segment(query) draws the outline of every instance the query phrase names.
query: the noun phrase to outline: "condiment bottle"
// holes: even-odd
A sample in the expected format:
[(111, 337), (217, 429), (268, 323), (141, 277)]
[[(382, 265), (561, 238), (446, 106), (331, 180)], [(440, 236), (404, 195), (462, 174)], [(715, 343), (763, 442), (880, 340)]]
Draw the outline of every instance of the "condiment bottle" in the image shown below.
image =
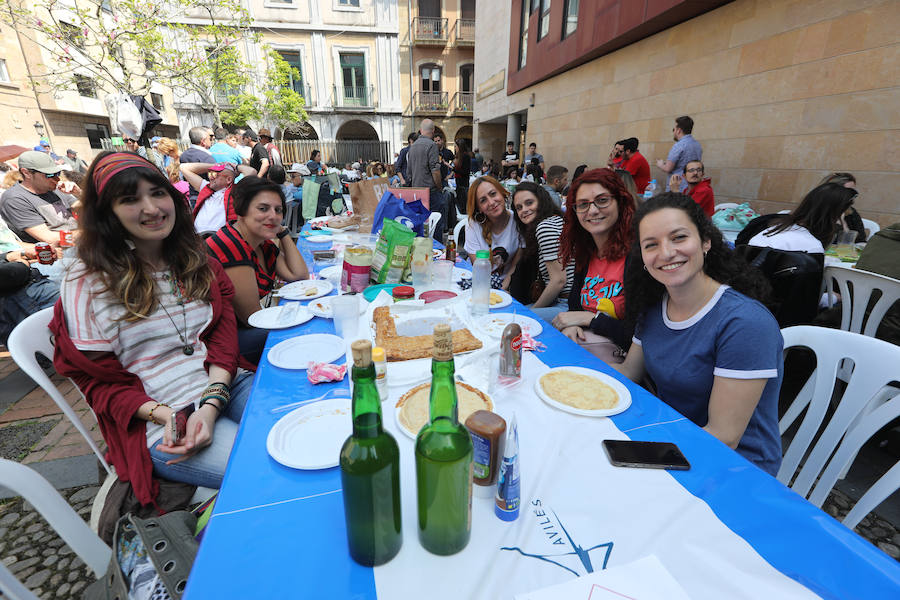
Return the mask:
[(451, 327), (443, 322), (434, 327), (432, 374), (429, 402), (429, 421), (418, 433), (415, 445), (415, 460), (417, 480), (418, 531), (420, 543), (427, 551), (440, 555), (451, 555), (463, 549), (470, 539), (472, 511), (473, 447), (469, 433), (457, 418), (458, 411), (454, 372)]
[(520, 324), (512, 322), (505, 327), (501, 338), (501, 342), (498, 374), (500, 378), (509, 379), (521, 379), (522, 353), (522, 333)]
[(518, 439), (516, 418), (514, 413), (508, 430), (499, 476), (495, 501), (495, 513), (501, 520), (512, 521), (518, 518), (520, 505), (520, 468), (518, 454)]
[(372, 358), (375, 368), (375, 381), (379, 394), (380, 399), (383, 403), (388, 397), (388, 387), (386, 375), (387, 370), (385, 350), (381, 347), (372, 347)]
[(474, 449), (474, 472), (473, 479), (475, 496), (493, 496), (498, 474), (500, 461), (503, 455), (502, 449), (505, 441), (506, 423), (502, 417), (488, 410), (477, 410), (466, 419), (465, 425), (471, 436)]
[(374, 566), (386, 563), (398, 553), (402, 545), (400, 485), (400, 464), (399, 449), (395, 439), (383, 428), (381, 404), (376, 386), (371, 342), (357, 339), (351, 346), (353, 361), (351, 377), (353, 383), (352, 404), (353, 431), (342, 447), (339, 458), (348, 544), (351, 557), (363, 566)]
[(456, 243), (453, 235), (449, 234), (445, 250), (445, 259), (454, 263), (456, 259)]

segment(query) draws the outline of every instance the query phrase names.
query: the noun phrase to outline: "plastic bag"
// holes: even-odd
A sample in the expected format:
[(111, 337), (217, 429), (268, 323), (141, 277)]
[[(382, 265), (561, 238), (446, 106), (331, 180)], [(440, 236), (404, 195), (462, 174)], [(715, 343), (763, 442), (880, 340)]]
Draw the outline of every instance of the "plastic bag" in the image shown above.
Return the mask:
[(714, 225), (722, 230), (740, 231), (752, 220), (759, 216), (747, 203), (742, 203), (735, 207), (727, 208), (722, 208), (715, 212), (711, 219)]
[(385, 191), (376, 209), (373, 220), (372, 233), (378, 233), (381, 223), (388, 219), (392, 219), (412, 230), (418, 236), (424, 236), (424, 224), (430, 216), (430, 211), (418, 200), (407, 202), (389, 191)]
[(373, 256), (370, 272), (370, 282), (374, 284), (389, 283), (398, 283), (410, 259), (413, 242), (416, 236), (412, 229), (394, 220), (385, 218), (378, 238)]
[(143, 118), (140, 111), (134, 103), (129, 95), (125, 94), (110, 94), (104, 98), (104, 100), (111, 123), (115, 131), (121, 133), (123, 137), (128, 137), (134, 139), (139, 139), (143, 130)]

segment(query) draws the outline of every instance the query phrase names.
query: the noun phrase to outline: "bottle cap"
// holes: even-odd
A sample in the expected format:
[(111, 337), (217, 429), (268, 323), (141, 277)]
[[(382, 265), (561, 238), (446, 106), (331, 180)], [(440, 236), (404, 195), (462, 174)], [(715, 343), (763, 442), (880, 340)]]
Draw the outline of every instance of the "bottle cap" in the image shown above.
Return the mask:
[(444, 361), (451, 360), (453, 355), (452, 346), (452, 335), (450, 325), (446, 323), (440, 323), (434, 326), (433, 358), (437, 360)]
[(367, 340), (356, 340), (351, 345), (351, 351), (352, 353), (354, 366), (359, 367), (366, 367), (370, 365), (373, 359), (371, 342)]
[(381, 347), (372, 347), (372, 360), (376, 362), (381, 362), (386, 360), (385, 350)]
[(398, 286), (392, 289), (392, 297), (396, 299), (409, 299), (413, 298), (415, 294), (415, 289), (411, 286)]
[(476, 251), (476, 259), (490, 259), (490, 252), (487, 250), (480, 250)]

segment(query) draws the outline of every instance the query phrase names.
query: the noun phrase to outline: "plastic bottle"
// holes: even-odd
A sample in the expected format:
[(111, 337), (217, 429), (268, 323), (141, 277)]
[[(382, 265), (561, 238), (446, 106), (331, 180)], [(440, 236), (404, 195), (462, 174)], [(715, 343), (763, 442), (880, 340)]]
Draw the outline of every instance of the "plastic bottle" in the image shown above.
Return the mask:
[(388, 387), (386, 375), (387, 370), (385, 350), (381, 347), (372, 347), (372, 357), (375, 368), (375, 381), (381, 402), (384, 402), (388, 396)]
[(517, 422), (514, 413), (507, 430), (507, 434), (499, 476), (495, 500), (495, 515), (503, 521), (514, 521), (519, 517), (521, 485), (520, 478), (520, 469), (518, 453), (518, 441)]
[(658, 186), (656, 180), (652, 179), (645, 189), (643, 196), (645, 202), (651, 198), (656, 194)]
[(491, 275), (491, 269), (490, 252), (486, 250), (478, 250), (476, 253), (476, 259), (473, 265), (471, 302), (472, 312), (473, 316), (479, 316), (488, 314), (490, 305)]

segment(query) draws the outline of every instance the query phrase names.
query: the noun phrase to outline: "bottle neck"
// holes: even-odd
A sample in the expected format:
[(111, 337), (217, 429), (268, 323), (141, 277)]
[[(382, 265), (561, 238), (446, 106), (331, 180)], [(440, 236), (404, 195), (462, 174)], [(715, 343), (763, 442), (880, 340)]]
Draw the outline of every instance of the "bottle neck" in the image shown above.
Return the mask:
[(458, 409), (454, 375), (455, 367), (452, 357), (449, 361), (441, 361), (436, 359), (432, 360), (432, 383), (430, 393), (430, 419), (433, 423), (438, 419), (448, 419), (453, 425), (458, 424)]
[(352, 409), (353, 421), (353, 436), (363, 438), (376, 436), (382, 433), (383, 429), (380, 397), (375, 382), (375, 371), (374, 362), (365, 367), (352, 366), (351, 377), (353, 381)]

